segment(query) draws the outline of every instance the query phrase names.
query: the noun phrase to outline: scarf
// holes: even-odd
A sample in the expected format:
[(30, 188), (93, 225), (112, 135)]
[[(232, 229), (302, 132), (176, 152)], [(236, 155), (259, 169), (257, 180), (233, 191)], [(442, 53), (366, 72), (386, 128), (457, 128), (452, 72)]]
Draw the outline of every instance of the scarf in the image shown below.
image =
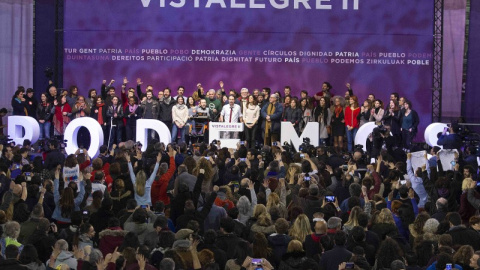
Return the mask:
[(95, 105), (97, 106), (98, 113), (97, 114), (97, 118), (98, 118), (97, 120), (101, 126), (102, 125), (104, 124), (103, 113), (103, 109), (104, 103), (99, 104)]
[(164, 96), (163, 101), (163, 102), (168, 105), (171, 103), (171, 96), (167, 97), (169, 98), (165, 98)]
[(129, 105), (128, 108), (129, 106), (129, 111), (130, 113), (134, 113), (138, 107), (138, 105), (136, 104), (132, 105), (134, 106)]
[[(265, 132), (264, 145), (268, 145), (270, 142), (270, 138), (271, 121), (266, 121), (265, 124)], [(269, 103), (269, 104), (267, 108), (267, 115), (271, 116), (272, 115), (275, 113), (275, 106), (273, 103)]]
[(338, 118), (340, 114), (343, 110), (342, 106), (338, 105), (340, 106), (335, 106), (335, 114), (337, 118)]
[(177, 109), (182, 110), (186, 108), (186, 105), (184, 104), (178, 104), (176, 105)]

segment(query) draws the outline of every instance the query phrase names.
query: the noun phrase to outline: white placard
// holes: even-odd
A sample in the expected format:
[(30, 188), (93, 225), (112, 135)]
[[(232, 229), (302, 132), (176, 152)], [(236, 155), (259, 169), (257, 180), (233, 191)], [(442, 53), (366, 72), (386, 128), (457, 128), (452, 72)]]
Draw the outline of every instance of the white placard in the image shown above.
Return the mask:
[(443, 170), (445, 171), (449, 170), (453, 170), (454, 166), (451, 162), (455, 160), (455, 153), (457, 153), (459, 152), (455, 149), (443, 149), (438, 152), (439, 153), (439, 157), (442, 164)]
[(415, 173), (416, 169), (423, 166), (424, 165), (426, 165), (427, 161), (425, 157), (426, 151), (419, 151), (417, 152), (412, 152), (411, 161), (412, 163), (413, 173)]
[(231, 132), (242, 132), (244, 129), (244, 124), (242, 123), (235, 123), (215, 122), (209, 122), (209, 134), (208, 143), (210, 143), (214, 140), (219, 140), (221, 143), (221, 147), (224, 147), (236, 149), (237, 147), (237, 143), (241, 140), (237, 139), (224, 139), (220, 138), (220, 132), (224, 131)]
[[(23, 145), (25, 139), (30, 140), (32, 145), (38, 141), (40, 134), (40, 128), (39, 124), (35, 118), (28, 116), (8, 116), (8, 134), (10, 138), (16, 143), (14, 144)], [(22, 137), (22, 126), (25, 130), (25, 133)]]
[(88, 150), (88, 154), (92, 159), (96, 158), (99, 154), (99, 149), (104, 143), (104, 134), (101, 126), (94, 118), (88, 117), (81, 117), (73, 120), (68, 124), (65, 130), (64, 135), (64, 139), (67, 140), (67, 145), (65, 148), (66, 153), (70, 155), (75, 153), (78, 149), (77, 136), (79, 131), (81, 127), (85, 127), (88, 131), (90, 135), (90, 146)]
[(310, 144), (317, 147), (319, 142), (319, 122), (308, 122), (303, 131), (300, 135), (300, 138), (297, 134), (291, 122), (281, 122), (281, 144), (283, 145), (284, 142), (292, 143), (296, 150), (298, 151), (299, 147), (303, 142), (303, 138), (310, 138)]

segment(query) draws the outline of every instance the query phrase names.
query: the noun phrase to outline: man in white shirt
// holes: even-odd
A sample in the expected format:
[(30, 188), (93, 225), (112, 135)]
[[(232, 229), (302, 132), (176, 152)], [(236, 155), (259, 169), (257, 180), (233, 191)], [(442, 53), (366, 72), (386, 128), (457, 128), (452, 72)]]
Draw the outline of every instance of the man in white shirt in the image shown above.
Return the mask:
[(106, 189), (106, 187), (104, 184), (105, 180), (105, 176), (103, 172), (101, 171), (96, 171), (94, 176), (94, 180), (92, 183), (92, 191), (88, 198), (87, 199), (87, 205), (91, 205), (91, 204), (93, 200), (92, 194), (96, 191), (99, 190), (104, 194)]
[[(220, 122), (231, 123), (239, 123), (243, 122), (243, 116), (241, 111), (241, 107), (239, 105), (235, 104), (235, 97), (232, 95), (230, 95), (228, 100), (228, 104), (223, 106), (220, 116)], [(223, 138), (238, 138), (238, 132), (232, 132), (231, 136), (229, 132), (226, 132), (221, 132), (221, 136), (222, 138), (222, 133), (225, 137)]]

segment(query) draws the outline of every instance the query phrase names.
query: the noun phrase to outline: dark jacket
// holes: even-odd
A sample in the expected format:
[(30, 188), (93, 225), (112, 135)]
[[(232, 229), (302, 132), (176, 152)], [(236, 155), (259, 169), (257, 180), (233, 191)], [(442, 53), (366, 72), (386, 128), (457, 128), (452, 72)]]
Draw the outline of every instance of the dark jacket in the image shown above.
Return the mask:
[[(280, 121), (282, 117), (283, 111), (283, 107), (280, 103), (276, 102), (274, 106), (275, 106), (275, 111), (271, 116), (270, 114), (271, 124), (271, 133), (280, 133), (281, 127)], [(268, 114), (268, 108), (270, 104), (269, 102), (265, 104), (261, 110), (261, 116), (264, 120), (266, 118)], [(262, 129), (265, 129), (266, 120), (262, 121)]]
[(480, 234), (474, 230), (469, 228), (467, 228), (462, 225), (459, 226), (457, 226), (450, 228), (450, 230), (445, 234), (448, 234), (452, 236), (452, 238), (454, 246), (457, 245), (471, 245), (475, 251), (480, 249)]
[(235, 248), (238, 244), (240, 241), (244, 241), (244, 240), (233, 233), (229, 233), (231, 234), (222, 234), (218, 235), (216, 242), (216, 246), (225, 252), (227, 257), (227, 260), (232, 259), (234, 259), (234, 256)]
[(306, 236), (304, 244), (304, 248), (307, 256), (310, 258), (314, 258), (314, 255), (319, 254), (321, 254), (322, 250), (320, 248), (320, 241), (323, 236), (326, 236), (326, 234), (314, 234), (316, 233), (309, 235)]
[[(108, 119), (107, 126), (108, 124), (109, 126), (112, 121), (112, 124), (117, 126), (117, 128), (123, 126), (123, 109), (121, 104), (118, 104), (114, 109), (113, 105), (108, 106), (108, 109), (106, 113)], [(116, 114), (118, 115), (114, 116), (116, 112)]]
[(291, 237), (285, 234), (276, 234), (276, 233), (269, 236), (268, 239), (269, 246), (272, 248), (273, 252), (273, 257), (274, 261), (270, 263), (275, 267), (273, 268), (277, 268), (279, 265), (283, 255), (287, 252), (287, 248), (290, 241), (291, 241)]
[[(306, 252), (290, 252), (292, 253), (288, 253), (284, 254), (278, 268), (280, 270), (291, 270), (300, 269), (304, 270), (315, 269), (319, 269), (319, 265), (312, 259), (308, 258), (305, 253)], [(338, 270), (338, 266), (337, 264), (337, 268)]]
[(0, 260), (0, 269), (5, 270), (30, 270), (25, 266), (20, 264), (20, 262), (15, 259), (6, 259), (4, 260)]
[(225, 265), (227, 261), (227, 257), (226, 252), (221, 249), (214, 244), (205, 244), (200, 247), (199, 250), (200, 251), (204, 249), (207, 249), (213, 252), (214, 254), (214, 258), (216, 263), (219, 265), (220, 269), (224, 269)]
[(39, 103), (36, 109), (37, 120), (40, 120), (51, 121), (54, 111), (54, 106), (50, 103), (46, 103), (45, 105), (41, 103)]
[(298, 108), (298, 107), (294, 109), (290, 107), (287, 107), (284, 113), (284, 117), (283, 121), (287, 121), (293, 123), (291, 124), (295, 124), (294, 128), (296, 129), (294, 130), (298, 130), (300, 121), (302, 120), (302, 112), (300, 108)]
[(124, 110), (124, 116), (126, 120), (126, 125), (129, 126), (136, 126), (136, 121), (142, 117), (142, 109), (139, 105), (136, 109), (131, 115), (130, 111), (129, 106), (127, 105)]
[(159, 117), (157, 118), (163, 122), (172, 122), (172, 111), (173, 107), (176, 103), (172, 96), (170, 102), (171, 103), (166, 103), (166, 102), (165, 98), (163, 101), (159, 102), (160, 112)]
[(91, 109), (90, 116), (93, 118), (98, 121), (99, 117), (98, 112), (98, 110), (101, 105), (102, 109), (102, 118), (105, 124), (108, 122), (107, 119), (106, 113), (108, 108), (107, 107), (104, 103), (100, 104), (100, 106), (99, 105), (95, 103), (95, 104)]
[(326, 251), (323, 255), (320, 261), (320, 269), (325, 270), (338, 270), (338, 266), (343, 262), (347, 262), (351, 258), (352, 254), (351, 252), (347, 250), (344, 246), (334, 246), (333, 250)]
[(25, 110), (26, 106), (26, 102), (24, 101), (20, 101), (19, 99), (13, 98), (11, 103), (13, 110), (12, 115), (17, 116), (24, 116), (26, 115)]
[(26, 242), (28, 244), (32, 244), (36, 249), (38, 253), (38, 257), (40, 261), (45, 262), (49, 259), (52, 252), (52, 248), (55, 244), (56, 240), (54, 237), (47, 235), (47, 233), (43, 231), (37, 230), (34, 231), (34, 232), (29, 238)]
[(28, 115), (29, 116), (36, 118), (37, 118), (37, 112), (38, 102), (35, 97), (30, 98), (27, 96), (25, 96), (25, 108), (27, 109)]
[[(150, 119), (156, 119), (159, 117), (160, 111), (160, 107), (158, 101), (154, 100), (152, 100), (152, 112), (151, 110), (152, 118)], [(147, 102), (146, 100), (144, 101), (142, 101), (140, 105), (142, 114), (142, 118), (145, 118), (145, 116), (147, 112), (147, 105), (146, 107)]]

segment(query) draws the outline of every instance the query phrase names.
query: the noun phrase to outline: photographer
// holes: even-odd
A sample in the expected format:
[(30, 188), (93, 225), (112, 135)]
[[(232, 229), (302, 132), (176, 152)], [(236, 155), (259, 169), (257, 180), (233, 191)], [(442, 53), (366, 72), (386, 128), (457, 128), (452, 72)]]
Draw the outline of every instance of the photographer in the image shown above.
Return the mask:
[[(461, 136), (456, 133), (460, 130), (458, 124), (450, 124), (448, 128), (444, 128), (443, 132), (438, 138), (437, 144), (443, 146), (444, 149), (457, 149), (459, 152), (463, 144)], [(447, 133), (448, 130), (448, 135)]]

